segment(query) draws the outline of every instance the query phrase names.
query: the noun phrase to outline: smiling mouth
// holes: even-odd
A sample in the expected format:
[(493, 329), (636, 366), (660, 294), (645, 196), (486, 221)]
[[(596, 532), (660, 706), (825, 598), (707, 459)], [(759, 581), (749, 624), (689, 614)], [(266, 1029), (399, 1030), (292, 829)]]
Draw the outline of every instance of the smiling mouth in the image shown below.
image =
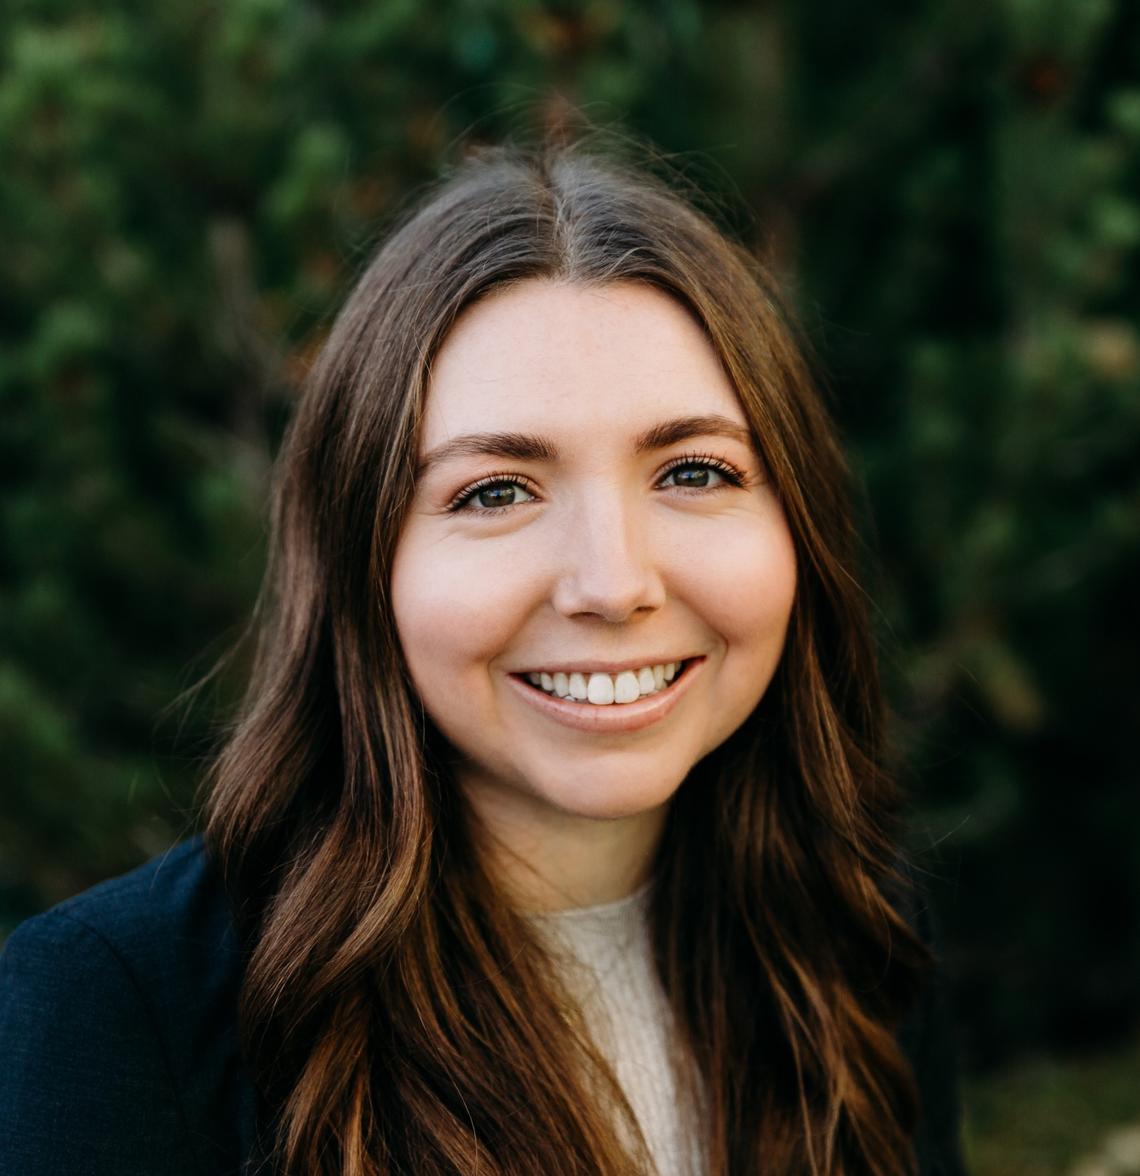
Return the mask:
[(639, 670), (627, 670), (616, 674), (575, 672), (550, 674), (542, 672), (511, 675), (539, 693), (568, 702), (580, 703), (587, 707), (623, 706), (655, 695), (669, 693), (696, 659), (690, 659), (644, 667)]

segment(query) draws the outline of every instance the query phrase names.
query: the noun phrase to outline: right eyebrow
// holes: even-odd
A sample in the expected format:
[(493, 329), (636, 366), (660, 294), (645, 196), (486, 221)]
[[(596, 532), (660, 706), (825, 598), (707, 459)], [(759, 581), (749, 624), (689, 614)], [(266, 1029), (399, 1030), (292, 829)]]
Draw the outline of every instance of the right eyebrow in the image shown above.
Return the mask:
[[(538, 435), (513, 432), (467, 434), (449, 440), (425, 454), (417, 465), (417, 476), (421, 476), (434, 466), (460, 456), (494, 456), (526, 461), (558, 462), (560, 452), (549, 440)], [(694, 436), (725, 436), (754, 448), (750, 430), (724, 415), (714, 413), (676, 418), (654, 425), (635, 439), (635, 451), (641, 453), (660, 449)]]
[(550, 442), (539, 436), (513, 432), (467, 434), (453, 439), (437, 447), (424, 455), (417, 465), (417, 476), (421, 476), (434, 466), (461, 456), (495, 456), (518, 460), (556, 462), (558, 458), (558, 451)]

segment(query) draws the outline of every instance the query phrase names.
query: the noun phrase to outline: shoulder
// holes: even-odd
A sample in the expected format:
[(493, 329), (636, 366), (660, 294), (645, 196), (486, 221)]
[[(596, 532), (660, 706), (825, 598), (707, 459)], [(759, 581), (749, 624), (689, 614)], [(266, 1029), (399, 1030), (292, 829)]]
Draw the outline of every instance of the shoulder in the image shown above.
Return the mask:
[(0, 958), (0, 987), (6, 1012), (20, 1005), (61, 1015), (64, 1003), (88, 1009), (98, 997), (110, 1002), (110, 1008), (128, 1005), (174, 1048), (186, 1041), (187, 1031), (200, 1021), (218, 1022), (218, 1014), (230, 1008), (240, 981), (241, 964), (224, 889), (207, 856), (201, 836), (179, 844), (131, 872), (94, 887), (21, 924), (10, 937)]
[[(0, 1081), (0, 1118), (13, 1128), (0, 1143), (0, 1169), (33, 1173), (71, 1170), (124, 1173), (149, 1170), (179, 1172), (231, 1170), (228, 1160), (242, 1150), (239, 1137), (249, 1129), (250, 1089), (237, 1056), (236, 1009), (242, 967), (223, 886), (208, 858), (200, 836), (180, 844), (132, 872), (95, 887), (22, 924), (11, 935), (0, 958), (0, 1050), (7, 1059)], [(53, 1130), (66, 1114), (67, 1133)]]
[(194, 925), (201, 925), (203, 918), (216, 929), (223, 929), (227, 919), (224, 889), (208, 857), (201, 835), (182, 841), (132, 871), (100, 883), (56, 905), (43, 914), (27, 920), (10, 936), (10, 944), (29, 937), (68, 935), (71, 928), (86, 927), (91, 934), (102, 935), (127, 947), (141, 947), (149, 938), (147, 934), (159, 924), (180, 934)]
[(64, 939), (76, 935), (95, 935), (144, 969), (161, 964), (162, 958), (176, 953), (189, 961), (205, 952), (214, 963), (218, 949), (227, 955), (233, 946), (229, 908), (222, 882), (208, 855), (201, 834), (179, 843), (130, 872), (98, 884), (20, 925), (8, 941), (15, 944), (26, 938)]

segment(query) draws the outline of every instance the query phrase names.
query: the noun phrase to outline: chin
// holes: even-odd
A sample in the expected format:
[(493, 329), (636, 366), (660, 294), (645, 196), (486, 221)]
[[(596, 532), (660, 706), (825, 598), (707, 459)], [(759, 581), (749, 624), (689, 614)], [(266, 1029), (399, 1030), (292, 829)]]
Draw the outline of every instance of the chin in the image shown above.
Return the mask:
[(598, 820), (616, 820), (632, 817), (658, 809), (669, 802), (684, 779), (663, 778), (660, 774), (647, 773), (632, 779), (623, 775), (609, 776), (604, 773), (595, 773), (592, 781), (570, 780), (550, 781), (539, 787), (529, 789), (539, 800), (566, 815)]

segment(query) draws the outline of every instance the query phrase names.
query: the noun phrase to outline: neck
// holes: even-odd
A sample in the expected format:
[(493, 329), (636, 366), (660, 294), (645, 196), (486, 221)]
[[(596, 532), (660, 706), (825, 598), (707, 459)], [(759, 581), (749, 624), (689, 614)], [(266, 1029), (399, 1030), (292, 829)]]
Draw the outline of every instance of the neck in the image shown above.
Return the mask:
[(668, 803), (651, 810), (620, 817), (594, 818), (562, 812), (540, 804), (519, 805), (517, 796), (507, 798), (485, 788), (465, 789), (479, 849), (485, 856), (491, 872), (517, 908), (528, 913), (548, 913), (612, 902), (629, 896), (649, 878), (666, 819)]

